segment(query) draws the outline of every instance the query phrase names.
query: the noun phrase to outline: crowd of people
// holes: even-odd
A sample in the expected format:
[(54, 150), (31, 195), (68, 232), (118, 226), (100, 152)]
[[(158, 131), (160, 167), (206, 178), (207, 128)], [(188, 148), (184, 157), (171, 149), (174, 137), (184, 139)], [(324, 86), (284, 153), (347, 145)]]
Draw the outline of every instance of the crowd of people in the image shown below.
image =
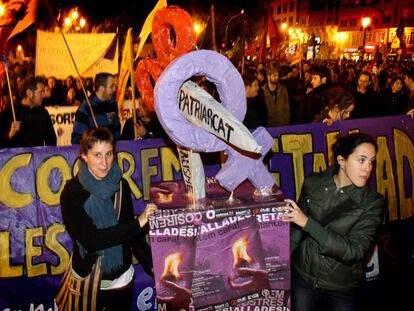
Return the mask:
[(414, 117), (414, 68), (413, 63), (384, 62), (379, 67), (369, 62), (350, 62), (345, 59), (341, 61), (326, 61), (302, 62), (301, 66), (295, 65), (266, 65), (260, 64), (255, 68), (248, 68), (243, 75), (246, 88), (247, 104), (247, 115), (245, 119), (245, 125), (251, 129), (261, 126), (270, 127), (317, 122), (322, 122), (328, 125), (341, 120), (367, 118), (408, 114)]
[[(301, 61), (300, 66), (274, 63), (268, 64), (248, 65), (243, 73), (247, 103), (247, 112), (243, 122), (250, 130), (260, 126), (269, 127), (316, 122), (322, 122), (328, 125), (341, 120), (408, 114), (414, 117), (414, 62), (402, 63), (384, 61), (380, 66), (371, 63), (344, 61)], [(78, 143), (84, 130), (94, 126), (94, 121), (84, 97), (89, 98), (97, 116), (98, 126), (110, 126), (116, 139), (135, 139), (134, 125), (142, 137), (166, 137), (154, 113), (145, 108), (142, 104), (138, 106), (136, 121), (133, 125), (132, 118), (126, 122), (125, 131), (122, 131), (115, 100), (116, 76), (99, 74), (93, 79), (76, 78), (69, 76), (64, 80), (59, 80), (54, 77), (35, 77), (41, 86), (40, 95), (32, 99), (27, 92), (35, 91), (27, 80), (33, 80), (33, 64), (29, 62), (11, 64), (9, 71), (13, 98), (16, 108), (15, 114), (17, 118), (12, 120), (12, 114), (7, 83), (3, 83), (0, 101), (0, 147), (18, 147), (42, 145), (55, 145), (56, 141), (50, 130), (50, 121), (42, 122), (41, 128), (33, 125), (39, 123), (36, 116), (24, 111), (21, 107), (43, 106), (78, 106), (72, 139), (72, 143)], [(215, 85), (197, 77), (196, 82), (220, 101)], [(16, 135), (21, 129), (30, 132), (32, 136), (47, 135), (40, 139), (27, 139), (25, 143), (19, 137), (32, 137), (27, 135)]]

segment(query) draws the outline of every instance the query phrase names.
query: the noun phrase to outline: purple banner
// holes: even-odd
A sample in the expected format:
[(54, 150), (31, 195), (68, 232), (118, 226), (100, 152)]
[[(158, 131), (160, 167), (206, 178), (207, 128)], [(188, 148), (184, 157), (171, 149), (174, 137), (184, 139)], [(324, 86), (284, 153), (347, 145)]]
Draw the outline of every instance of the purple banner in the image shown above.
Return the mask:
[[(46, 309), (52, 307), (57, 285), (67, 264), (72, 250), (70, 240), (62, 223), (60, 212), (59, 197), (65, 181), (75, 174), (78, 148), (74, 146), (7, 149), (0, 150), (0, 286), (2, 290), (0, 297), (0, 309), (16, 309), (29, 310), (32, 304), (35, 310), (41, 303)], [(403, 256), (393, 268), (411, 263), (414, 244), (412, 236), (414, 203), (413, 195), (414, 161), (414, 121), (405, 116), (347, 121), (328, 126), (321, 124), (311, 124), (268, 129), (274, 138), (272, 150), (266, 158), (269, 169), (286, 197), (297, 199), (305, 174), (323, 169), (333, 160), (329, 149), (338, 133), (344, 134), (353, 131), (362, 131), (376, 138), (379, 148), (375, 171), (370, 181), (371, 186), (386, 197), (388, 204), (385, 216), (385, 224), (390, 224), (392, 231), (380, 245), (379, 250), (380, 261), (392, 264), (395, 256)], [(119, 141), (118, 148), (118, 161), (132, 190), (135, 212), (139, 213), (150, 197), (150, 185), (156, 182), (181, 180), (178, 158), (174, 148), (169, 147), (163, 140)], [(139, 310), (151, 310), (155, 308), (153, 283), (149, 281), (138, 287), (134, 305), (141, 303)], [(214, 176), (220, 168), (219, 156), (207, 154), (202, 156), (206, 176)], [(399, 242), (403, 242), (404, 252), (399, 252), (393, 243), (393, 236), (397, 236)], [(388, 272), (381, 268), (379, 273)]]

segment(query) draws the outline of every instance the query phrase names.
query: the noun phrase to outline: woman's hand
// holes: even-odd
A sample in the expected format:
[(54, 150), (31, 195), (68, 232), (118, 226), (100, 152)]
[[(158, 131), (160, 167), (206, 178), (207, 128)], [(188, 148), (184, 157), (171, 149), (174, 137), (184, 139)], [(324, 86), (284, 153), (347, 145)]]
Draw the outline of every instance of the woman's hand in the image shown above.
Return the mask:
[(289, 204), (288, 205), (281, 207), (280, 210), (286, 212), (285, 214), (279, 215), (280, 219), (284, 220), (282, 221), (292, 222), (298, 225), (299, 227), (304, 228), (307, 223), (308, 219), (308, 218), (298, 206), (295, 201), (289, 199), (285, 199), (285, 202)]
[(148, 221), (149, 216), (153, 215), (158, 209), (156, 205), (152, 203), (149, 203), (144, 210), (138, 217), (139, 224), (141, 228), (145, 226)]

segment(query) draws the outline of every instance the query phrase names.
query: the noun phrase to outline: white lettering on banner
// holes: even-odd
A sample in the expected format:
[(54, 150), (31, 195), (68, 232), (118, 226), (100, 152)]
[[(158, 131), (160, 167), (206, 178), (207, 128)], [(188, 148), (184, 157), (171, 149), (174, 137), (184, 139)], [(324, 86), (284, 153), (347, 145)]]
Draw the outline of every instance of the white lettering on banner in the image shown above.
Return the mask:
[(57, 146), (67, 146), (71, 145), (71, 136), (73, 129), (73, 125), (75, 121), (75, 116), (77, 108), (76, 106), (48, 106), (46, 108), (49, 114), (52, 121), (57, 139)]
[(154, 293), (154, 289), (151, 287), (146, 287), (138, 296), (136, 305), (139, 311), (144, 311), (148, 310), (152, 308), (152, 304), (150, 301)]

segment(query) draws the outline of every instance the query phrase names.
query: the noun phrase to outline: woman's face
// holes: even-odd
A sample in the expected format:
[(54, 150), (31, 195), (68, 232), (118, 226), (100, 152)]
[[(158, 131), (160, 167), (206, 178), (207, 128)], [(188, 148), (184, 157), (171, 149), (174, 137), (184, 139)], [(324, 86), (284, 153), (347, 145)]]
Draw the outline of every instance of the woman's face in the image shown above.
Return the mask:
[(373, 167), (373, 163), (376, 155), (375, 151), (375, 147), (371, 144), (367, 143), (363, 143), (356, 148), (353, 153), (349, 155), (347, 159), (345, 159), (341, 156), (338, 156), (338, 162), (340, 166), (339, 174), (341, 179), (346, 182), (342, 186), (353, 184), (358, 187), (362, 187), (365, 186), (370, 176)]
[(351, 114), (354, 109), (354, 105), (352, 104), (347, 107), (347, 108), (342, 110), (341, 112), (340, 110), (339, 118), (340, 120), (344, 120), (349, 119)]
[(92, 148), (88, 150), (87, 154), (82, 154), (83, 159), (87, 165), (90, 172), (96, 179), (100, 180), (106, 177), (111, 167), (114, 160), (113, 146), (110, 143), (102, 141), (98, 141)]
[(392, 86), (392, 92), (395, 93), (401, 91), (403, 86), (402, 83), (403, 82), (399, 79), (395, 80), (395, 81)]

